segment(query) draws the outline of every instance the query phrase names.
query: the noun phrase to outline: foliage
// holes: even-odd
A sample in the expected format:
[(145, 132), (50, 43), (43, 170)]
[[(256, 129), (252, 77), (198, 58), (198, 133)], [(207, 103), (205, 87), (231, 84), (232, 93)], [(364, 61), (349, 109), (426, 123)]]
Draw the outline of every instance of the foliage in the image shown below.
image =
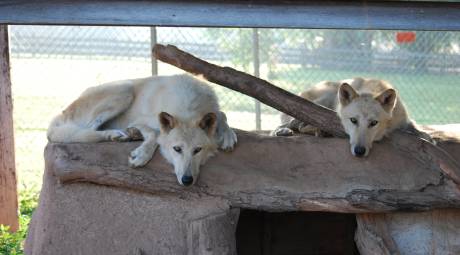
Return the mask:
[(20, 206), (19, 219), (20, 227), (18, 231), (14, 233), (12, 233), (9, 231), (7, 226), (0, 225), (0, 255), (24, 255), (23, 247), (27, 232), (29, 223), (33, 212), (37, 205), (38, 197), (38, 192), (31, 190), (25, 190), (20, 192), (19, 197), (20, 201), (19, 208)]
[(229, 54), (232, 65), (240, 67), (246, 72), (251, 72), (252, 68), (250, 65), (253, 60), (253, 39), (254, 33), (258, 33), (259, 41), (259, 52), (258, 50), (259, 58), (261, 63), (268, 63), (276, 61), (273, 57), (277, 55), (277, 45), (282, 44), (285, 40), (284, 33), (279, 33), (272, 29), (259, 29), (257, 30), (245, 28), (236, 28), (232, 29), (222, 28), (210, 28), (206, 30), (206, 37), (211, 41), (215, 41), (221, 50)]

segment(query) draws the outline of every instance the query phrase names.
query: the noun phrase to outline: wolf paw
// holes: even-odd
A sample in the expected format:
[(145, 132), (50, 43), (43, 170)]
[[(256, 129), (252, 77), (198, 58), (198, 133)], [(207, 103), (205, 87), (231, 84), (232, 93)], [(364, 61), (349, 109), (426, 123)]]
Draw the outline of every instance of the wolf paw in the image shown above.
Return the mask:
[(129, 163), (130, 167), (137, 168), (135, 167), (140, 167), (145, 165), (151, 160), (152, 156), (151, 154), (146, 151), (143, 147), (138, 147), (130, 153), (129, 159)]
[(320, 134), (321, 130), (318, 128), (311, 125), (301, 123), (304, 125), (299, 126), (299, 132), (303, 134), (307, 134), (311, 135), (320, 136)]
[(272, 132), (272, 135), (277, 136), (293, 136), (294, 133), (292, 129), (285, 127), (280, 127), (282, 128), (278, 128)]
[(125, 142), (130, 140), (130, 136), (125, 132), (121, 130), (108, 130), (108, 138), (110, 141)]
[(130, 127), (125, 130), (125, 131), (128, 135), (130, 139), (130, 140), (135, 141), (139, 140), (143, 140), (144, 138), (142, 134), (139, 129), (138, 129), (134, 127)]
[(231, 129), (228, 129), (222, 136), (220, 140), (220, 149), (224, 151), (232, 151), (234, 147), (234, 146), (237, 142), (237, 136), (235, 132)]

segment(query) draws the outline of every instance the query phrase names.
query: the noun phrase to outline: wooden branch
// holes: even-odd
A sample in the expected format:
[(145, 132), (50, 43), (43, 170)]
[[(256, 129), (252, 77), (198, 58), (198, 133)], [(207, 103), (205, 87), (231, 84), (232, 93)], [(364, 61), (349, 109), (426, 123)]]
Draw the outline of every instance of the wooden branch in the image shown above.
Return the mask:
[[(321, 129), (337, 137), (344, 137), (345, 135), (343, 128), (335, 112), (331, 110), (313, 103), (273, 85), (266, 81), (228, 67), (221, 67), (202, 60), (171, 45), (165, 46), (158, 44), (153, 49), (153, 53), (157, 59), (173, 65), (186, 71), (198, 75), (203, 75), (207, 80), (237, 91), (255, 98), (264, 103), (276, 109)], [(411, 155), (423, 162), (441, 170), (458, 184), (460, 184), (460, 164), (450, 155), (441, 148), (419, 138), (399, 131), (394, 133), (390, 140), (396, 149), (403, 153), (410, 152), (419, 152)]]
[(298, 119), (315, 126), (337, 137), (346, 137), (339, 119), (336, 117), (336, 113), (326, 108), (311, 102), (305, 99), (273, 85), (266, 81), (229, 67), (222, 67), (209, 63), (181, 50), (176, 47), (171, 45), (165, 46), (158, 44), (154, 46), (153, 52), (156, 58), (164, 62), (171, 64), (188, 72), (198, 75), (202, 75), (208, 80), (215, 83), (250, 96), (282, 112), (285, 112)]
[(0, 25), (0, 224), (8, 225), (12, 231), (16, 231), (19, 225), (17, 212), (18, 208), (17, 195), (17, 185), (15, 169), (14, 146), (14, 139), (12, 101), (10, 71), (9, 58), (8, 35), (8, 29), (6, 25)]
[(233, 207), (260, 209), (271, 211), (289, 210), (304, 211), (326, 211), (359, 213), (366, 212), (382, 212), (398, 210), (427, 210), (435, 208), (460, 208), (460, 192), (451, 179), (437, 169), (418, 160), (414, 155), (419, 151), (408, 151), (406, 155), (391, 149), (391, 144), (385, 143), (375, 148), (375, 152), (365, 159), (354, 158), (349, 152), (346, 139), (333, 138), (327, 139), (313, 137), (273, 137), (238, 131), (239, 143), (232, 153), (221, 152), (202, 167), (200, 177), (196, 185), (188, 188), (180, 186), (177, 182), (172, 167), (157, 153), (148, 165), (141, 169), (132, 169), (127, 165), (129, 152), (140, 143), (56, 144), (48, 144), (45, 155), (47, 168), (52, 170), (59, 180), (64, 183), (79, 182), (88, 182), (125, 188), (165, 196), (179, 196), (185, 198), (221, 198)]

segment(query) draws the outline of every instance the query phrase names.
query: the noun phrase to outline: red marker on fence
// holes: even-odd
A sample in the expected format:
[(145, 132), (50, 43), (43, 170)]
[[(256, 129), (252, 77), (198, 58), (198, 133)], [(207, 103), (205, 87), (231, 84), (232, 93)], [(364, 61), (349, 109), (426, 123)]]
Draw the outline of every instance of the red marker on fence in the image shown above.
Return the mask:
[(411, 43), (415, 42), (416, 38), (416, 33), (414, 32), (397, 32), (396, 35), (396, 42), (400, 44), (405, 43)]

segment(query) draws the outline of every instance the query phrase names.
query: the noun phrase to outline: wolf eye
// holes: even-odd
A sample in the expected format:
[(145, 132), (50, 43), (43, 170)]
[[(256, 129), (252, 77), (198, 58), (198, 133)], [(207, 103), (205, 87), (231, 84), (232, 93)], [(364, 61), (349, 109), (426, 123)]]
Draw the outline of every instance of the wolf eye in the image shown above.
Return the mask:
[(373, 127), (377, 125), (378, 123), (378, 121), (376, 120), (374, 120), (370, 122), (369, 127)]
[(198, 147), (194, 149), (193, 154), (194, 155), (200, 152), (202, 149), (201, 147)]
[(178, 153), (182, 153), (182, 148), (178, 146), (174, 146), (173, 149)]
[(350, 118), (350, 120), (353, 124), (357, 124), (358, 122), (359, 121), (355, 118)]

